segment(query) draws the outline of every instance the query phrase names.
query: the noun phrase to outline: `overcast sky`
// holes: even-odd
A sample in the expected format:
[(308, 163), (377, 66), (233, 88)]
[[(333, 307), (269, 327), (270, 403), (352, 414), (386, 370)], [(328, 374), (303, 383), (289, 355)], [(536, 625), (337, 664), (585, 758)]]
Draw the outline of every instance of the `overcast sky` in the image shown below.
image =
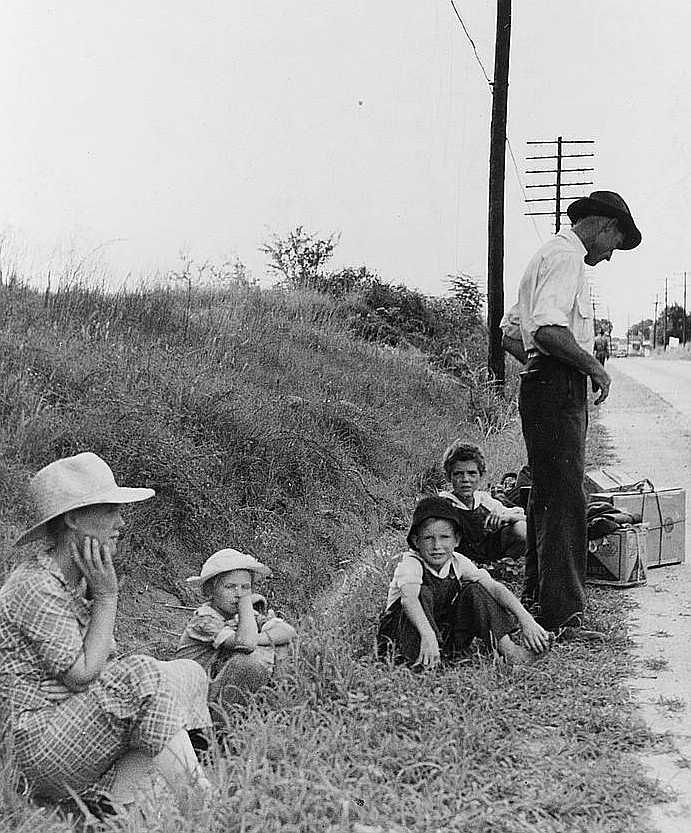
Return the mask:
[[(342, 234), (335, 264), (366, 264), (386, 279), (441, 294), (447, 274), (463, 270), (486, 282), (486, 228), (490, 92), (449, 0), (277, 0), (269, 4), (252, 1), (71, 0), (66, 4), (5, 0), (0, 11), (0, 54), (4, 121), (0, 135), (1, 225), (39, 272), (52, 252), (98, 247), (117, 281), (128, 272), (139, 274), (175, 267), (181, 248), (200, 258), (238, 255), (260, 279), (267, 270), (258, 248), (270, 232), (284, 233), (300, 223), (313, 232)], [(691, 29), (691, 7), (674, 0), (514, 1), (508, 132), (524, 185), (534, 180), (525, 175), (526, 139), (595, 138), (595, 188), (617, 189), (626, 199), (643, 234), (642, 246), (594, 269), (600, 315), (610, 313), (621, 335), (629, 320), (651, 316), (655, 294), (670, 277), (670, 300), (681, 299), (682, 271), (691, 268), (687, 215), (691, 170), (688, 34)], [(506, 299), (512, 302), (524, 266), (537, 245), (553, 231), (550, 218), (526, 218), (522, 192), (509, 157), (506, 199)], [(492, 76), (496, 3), (485, 0), (456, 1), (487, 71)]]

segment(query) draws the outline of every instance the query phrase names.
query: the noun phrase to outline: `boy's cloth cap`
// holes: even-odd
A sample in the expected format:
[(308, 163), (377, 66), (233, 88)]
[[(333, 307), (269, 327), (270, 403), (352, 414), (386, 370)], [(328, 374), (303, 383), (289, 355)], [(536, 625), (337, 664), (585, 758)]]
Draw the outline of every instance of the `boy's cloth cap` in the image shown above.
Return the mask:
[(45, 524), (67, 512), (99, 504), (123, 504), (143, 501), (155, 495), (154, 490), (149, 488), (131, 488), (118, 486), (109, 465), (95, 453), (84, 452), (73, 456), (59, 459), (39, 470), (29, 481), (29, 492), (33, 501), (36, 522), (15, 541), (15, 545), (22, 545), (40, 538), (45, 534)]
[(459, 522), (458, 510), (446, 499), (436, 496), (431, 496), (420, 499), (414, 510), (410, 528), (406, 540), (411, 549), (416, 549), (413, 538), (417, 533), (419, 527), (426, 520), (432, 518), (448, 520), (453, 523), (455, 528), (458, 530)]
[(272, 575), (271, 569), (250, 555), (233, 549), (228, 548), (217, 551), (204, 562), (200, 575), (188, 577), (187, 582), (201, 585), (220, 574), (234, 570), (244, 570), (268, 577)]

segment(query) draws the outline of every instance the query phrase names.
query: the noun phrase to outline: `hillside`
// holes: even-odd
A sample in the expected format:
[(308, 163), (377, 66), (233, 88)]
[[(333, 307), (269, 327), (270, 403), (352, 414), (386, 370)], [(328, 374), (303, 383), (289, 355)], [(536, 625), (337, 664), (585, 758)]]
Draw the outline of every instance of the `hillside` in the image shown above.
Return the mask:
[[(134, 510), (119, 560), (126, 587), (153, 586), (186, 599), (183, 580), (216, 548), (231, 545), (258, 553), (276, 573), (272, 589), (294, 615), (308, 610), (314, 597), (383, 529), (404, 525), (412, 499), (440, 473), (432, 470), (445, 445), (482, 412), (482, 392), (432, 368), (416, 349), (394, 349), (356, 337), (342, 314), (345, 305), (317, 292), (265, 290), (239, 282), (222, 292), (200, 291), (190, 294), (160, 290), (108, 294), (98, 289), (77, 287), (43, 295), (21, 286), (4, 287), (0, 296), (0, 376), (2, 383), (0, 498), (5, 540), (11, 538), (27, 517), (22, 491), (26, 476), (57, 457), (89, 449), (106, 458), (122, 482), (155, 488), (158, 498)], [(12, 551), (3, 547), (3, 561), (12, 561)], [(488, 425), (474, 427), (476, 437)]]
[[(431, 833), (535, 833), (634, 830), (642, 805), (660, 793), (642, 774), (634, 752), (651, 746), (651, 737), (634, 721), (631, 700), (621, 681), (629, 668), (625, 615), (615, 594), (592, 591), (591, 622), (608, 636), (599, 644), (563, 644), (533, 668), (513, 670), (479, 655), (430, 676), (375, 663), (370, 653), (375, 624), (415, 496), (442, 480), (437, 462), (446, 444), (460, 433), (484, 443), (491, 480), (522, 463), (522, 445), (511, 397), (502, 403), (482, 383), (482, 373), (462, 351), (453, 355), (454, 376), (436, 369), (421, 350), (400, 342), (393, 348), (357, 335), (352, 316), (358, 304), (308, 291), (263, 290), (239, 281), (221, 292), (174, 293), (162, 289), (113, 294), (81, 287), (43, 295), (17, 284), (0, 288), (0, 569), (4, 575), (18, 556), (10, 543), (28, 519), (25, 486), (27, 475), (56, 457), (91, 448), (109, 461), (121, 483), (155, 488), (157, 498), (133, 508), (117, 562), (122, 579), (117, 635), (121, 650), (169, 654), (193, 600), (184, 581), (213, 550), (228, 545), (252, 551), (273, 567), (276, 579), (261, 588), (298, 627), (298, 649), (267, 693), (231, 714), (226, 753), (209, 772), (218, 792), (213, 807), (172, 807), (140, 824), (108, 824), (110, 833)], [(25, 800), (5, 742), (0, 750), (0, 827), (14, 833), (71, 833), (85, 828), (73, 819)], [(602, 449), (601, 436), (591, 430), (591, 459)]]

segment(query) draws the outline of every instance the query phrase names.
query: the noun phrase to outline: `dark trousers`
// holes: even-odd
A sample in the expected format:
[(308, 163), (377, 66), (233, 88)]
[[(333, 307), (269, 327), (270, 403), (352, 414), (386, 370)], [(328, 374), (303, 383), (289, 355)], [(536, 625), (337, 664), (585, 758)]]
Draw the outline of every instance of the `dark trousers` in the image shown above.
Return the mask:
[(518, 541), (512, 533), (510, 525), (504, 526), (497, 530), (489, 530), (484, 524), (490, 512), (483, 506), (470, 510), (459, 510), (458, 517), (461, 531), (460, 536), (460, 542), (457, 550), (473, 560), (483, 562), (493, 562), (508, 556), (516, 561), (525, 555), (525, 546), (522, 540)]
[(582, 614), (585, 606), (586, 526), (586, 500), (583, 487), (585, 440), (587, 425), (587, 377), (575, 369), (551, 357), (542, 356), (529, 360), (521, 379), (519, 402), (523, 433), (533, 480), (527, 514), (527, 552), (525, 596), (535, 598), (539, 606), (539, 620), (544, 627), (554, 631), (574, 614)]
[[(419, 599), (424, 612), (437, 637), (442, 659), (453, 659), (463, 655), (468, 649), (473, 639), (477, 636), (491, 649), (501, 638), (515, 629), (516, 624), (512, 615), (498, 604), (488, 591), (477, 582), (460, 582), (453, 577), (440, 579), (430, 574), (420, 589)], [(395, 660), (413, 664), (417, 661), (420, 650), (420, 634), (403, 609), (398, 599), (381, 617), (378, 633), (377, 644), (378, 656), (383, 659), (392, 656)]]

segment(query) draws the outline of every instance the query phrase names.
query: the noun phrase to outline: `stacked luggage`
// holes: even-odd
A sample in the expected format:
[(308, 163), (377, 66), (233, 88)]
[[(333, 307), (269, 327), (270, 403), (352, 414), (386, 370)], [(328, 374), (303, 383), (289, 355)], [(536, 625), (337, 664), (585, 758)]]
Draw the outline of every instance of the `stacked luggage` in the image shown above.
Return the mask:
[(646, 583), (646, 569), (681, 563), (685, 561), (685, 491), (679, 488), (658, 490), (648, 479), (638, 479), (615, 469), (602, 469), (586, 472), (584, 485), (588, 496), (588, 554), (586, 574), (588, 583), (622, 587), (636, 586)]

